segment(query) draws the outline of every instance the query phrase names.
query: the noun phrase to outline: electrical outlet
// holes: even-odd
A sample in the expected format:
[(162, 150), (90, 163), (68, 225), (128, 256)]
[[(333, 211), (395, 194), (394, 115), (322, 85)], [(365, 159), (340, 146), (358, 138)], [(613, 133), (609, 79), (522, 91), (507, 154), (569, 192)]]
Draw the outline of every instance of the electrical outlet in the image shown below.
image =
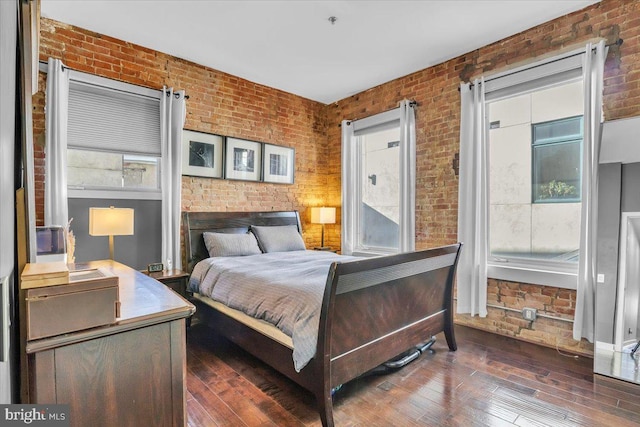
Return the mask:
[(522, 313), (523, 318), (526, 320), (531, 321), (535, 321), (537, 316), (537, 310), (533, 308), (523, 308)]

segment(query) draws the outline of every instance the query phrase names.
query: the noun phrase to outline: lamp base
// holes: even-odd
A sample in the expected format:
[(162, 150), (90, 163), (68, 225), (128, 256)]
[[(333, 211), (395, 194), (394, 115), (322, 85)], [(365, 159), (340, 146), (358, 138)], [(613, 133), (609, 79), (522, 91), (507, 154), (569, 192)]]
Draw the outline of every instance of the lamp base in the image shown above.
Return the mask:
[(315, 247), (312, 249), (319, 251), (332, 251), (332, 248), (327, 246), (322, 246), (320, 247)]
[(109, 235), (109, 249), (110, 259), (113, 260), (114, 260), (114, 237), (113, 235)]

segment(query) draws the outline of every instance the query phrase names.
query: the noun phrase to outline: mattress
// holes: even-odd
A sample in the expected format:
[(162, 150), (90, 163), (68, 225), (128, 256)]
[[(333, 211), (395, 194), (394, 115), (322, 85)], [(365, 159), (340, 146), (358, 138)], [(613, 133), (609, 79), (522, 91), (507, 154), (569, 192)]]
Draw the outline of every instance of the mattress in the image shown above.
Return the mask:
[(190, 280), (190, 290), (205, 296), (254, 318), (270, 323), (291, 339), (293, 343), (293, 358), (295, 370), (300, 371), (315, 355), (321, 306), (331, 264), (335, 262), (348, 262), (358, 257), (344, 256), (329, 252), (301, 250), (302, 251), (276, 252), (245, 256), (209, 258), (200, 262), (194, 267)]

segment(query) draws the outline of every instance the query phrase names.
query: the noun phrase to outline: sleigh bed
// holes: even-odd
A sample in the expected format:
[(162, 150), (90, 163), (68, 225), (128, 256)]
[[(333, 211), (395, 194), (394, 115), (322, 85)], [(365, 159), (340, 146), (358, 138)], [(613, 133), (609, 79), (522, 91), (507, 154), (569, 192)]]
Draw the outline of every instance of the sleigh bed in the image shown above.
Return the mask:
[[(456, 351), (453, 322), (452, 301), (453, 282), (461, 244), (457, 244), (433, 249), (380, 257), (364, 258), (342, 262), (333, 261), (330, 265), (325, 283), (321, 288), (315, 354), (301, 369), (293, 362), (294, 353), (292, 340), (280, 330), (262, 320), (253, 319), (243, 313), (195, 292), (193, 298), (199, 318), (215, 331), (235, 343), (313, 393), (316, 397), (323, 426), (333, 426), (332, 390), (378, 366), (443, 331), (450, 350)], [(190, 274), (200, 261), (214, 263), (223, 259), (208, 261), (209, 255), (203, 236), (204, 232), (244, 234), (252, 227), (294, 226), (301, 233), (301, 225), (298, 211), (283, 212), (183, 212), (183, 222), (187, 267)], [(331, 259), (338, 259), (339, 255), (323, 254)], [(293, 253), (283, 255), (293, 259)]]

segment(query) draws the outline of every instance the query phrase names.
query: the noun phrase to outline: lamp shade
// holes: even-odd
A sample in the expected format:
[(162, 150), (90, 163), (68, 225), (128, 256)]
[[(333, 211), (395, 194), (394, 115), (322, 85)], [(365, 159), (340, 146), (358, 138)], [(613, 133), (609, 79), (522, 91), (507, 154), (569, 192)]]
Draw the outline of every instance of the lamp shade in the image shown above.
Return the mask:
[(335, 220), (336, 208), (334, 207), (312, 207), (311, 210), (311, 223), (320, 224), (334, 224)]
[(99, 208), (91, 207), (89, 210), (89, 234), (93, 236), (126, 235), (134, 235), (134, 210), (130, 208)]

